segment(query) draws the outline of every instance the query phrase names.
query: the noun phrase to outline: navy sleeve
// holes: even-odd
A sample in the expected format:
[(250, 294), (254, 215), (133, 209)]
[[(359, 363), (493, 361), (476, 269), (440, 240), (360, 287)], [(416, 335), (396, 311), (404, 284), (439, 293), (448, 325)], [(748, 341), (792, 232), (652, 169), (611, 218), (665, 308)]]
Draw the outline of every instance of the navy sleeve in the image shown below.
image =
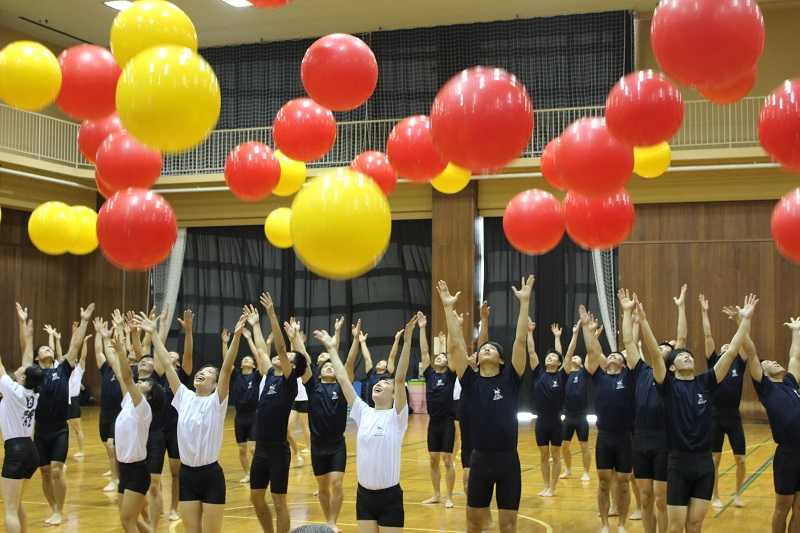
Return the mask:
[(64, 378), (68, 379), (73, 371), (73, 366), (69, 363), (68, 359), (65, 358), (57, 367), (56, 371), (62, 379)]
[(713, 367), (719, 360), (720, 356), (715, 350), (709, 357), (707, 361), (708, 363), (708, 367), (709, 369)]
[(642, 357), (640, 358), (634, 368), (630, 370), (630, 372), (634, 379), (638, 379), (638, 375), (646, 369), (647, 365)]
[(713, 392), (717, 388), (718, 384), (715, 370), (711, 368), (696, 378), (699, 380), (702, 386), (705, 390), (709, 392)]
[(668, 369), (663, 382), (659, 384), (654, 378), (655, 385), (659, 395), (663, 397), (667, 396), (671, 388), (671, 382), (674, 378)]
[[(784, 378), (784, 383), (790, 386), (795, 390), (799, 388), (798, 383), (796, 379), (793, 374), (787, 372)], [(763, 382), (765, 378), (766, 379), (767, 379), (765, 375), (761, 382)]]
[[(760, 383), (754, 379), (753, 382), (754, 388), (759, 398), (762, 402), (764, 397), (768, 392), (773, 384), (768, 377), (764, 374), (762, 374), (762, 379)], [(787, 383), (787, 379), (784, 377), (784, 383)], [(787, 378), (789, 375), (787, 373)]]
[(423, 375), (423, 377), (427, 380), (433, 370), (431, 365), (427, 365), (429, 366), (424, 370)]
[(475, 379), (475, 373), (473, 369), (469, 366), (467, 366), (461, 378), (462, 389), (466, 389), (466, 388), (474, 383)]
[(532, 371), (532, 382), (535, 383), (540, 377), (542, 373), (543, 369), (543, 364), (540, 362)]
[(302, 354), (298, 354), (298, 357), (295, 357), (295, 366), (294, 370), (292, 374), (296, 375), (296, 377), (301, 378), (305, 373), (308, 367), (308, 360)]
[[(521, 384), (524, 376), (524, 371), (522, 376), (519, 375), (511, 362), (504, 364), (505, 368), (504, 371), (509, 375), (508, 379), (514, 386), (518, 388)], [(541, 368), (542, 364), (540, 363), (537, 368)]]

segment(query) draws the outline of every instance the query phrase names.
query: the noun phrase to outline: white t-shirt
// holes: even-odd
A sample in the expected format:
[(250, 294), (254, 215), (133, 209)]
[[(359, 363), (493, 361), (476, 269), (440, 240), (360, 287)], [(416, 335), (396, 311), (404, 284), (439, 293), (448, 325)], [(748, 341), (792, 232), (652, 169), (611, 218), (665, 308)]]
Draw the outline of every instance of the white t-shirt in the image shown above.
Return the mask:
[(72, 398), (80, 395), (82, 377), (83, 377), (85, 370), (82, 366), (78, 364), (74, 368), (70, 376), (69, 381), (69, 390), (70, 404)]
[(308, 401), (308, 397), (306, 389), (303, 383), (302, 378), (298, 377), (297, 379), (298, 387), (297, 394), (294, 401)]
[(38, 394), (22, 386), (5, 374), (0, 380), (0, 392), (3, 398), (0, 402), (0, 430), (5, 440), (24, 437), (30, 438), (33, 433), (36, 407), (38, 402)]
[(456, 379), (454, 384), (453, 393), (453, 400), (460, 400), (461, 392), (462, 388), (460, 383), (460, 379)]
[(399, 484), (400, 473), (401, 448), (408, 425), (408, 408), (407, 404), (399, 414), (395, 409), (377, 410), (371, 407), (359, 398), (356, 398), (351, 409), (350, 416), (358, 425), (357, 444), (357, 482), (366, 489), (377, 490), (389, 488)]
[(133, 463), (142, 461), (147, 458), (147, 444), (149, 427), (152, 419), (152, 410), (146, 399), (142, 399), (135, 407), (131, 395), (126, 392), (121, 404), (122, 408), (115, 421), (115, 436), (114, 440), (117, 460), (121, 463)]
[(223, 437), (223, 429), (228, 403), (228, 397), (221, 403), (216, 389), (210, 396), (199, 396), (181, 384), (172, 401), (172, 405), (178, 412), (177, 438), (181, 463), (191, 467), (198, 467), (212, 464), (218, 461)]

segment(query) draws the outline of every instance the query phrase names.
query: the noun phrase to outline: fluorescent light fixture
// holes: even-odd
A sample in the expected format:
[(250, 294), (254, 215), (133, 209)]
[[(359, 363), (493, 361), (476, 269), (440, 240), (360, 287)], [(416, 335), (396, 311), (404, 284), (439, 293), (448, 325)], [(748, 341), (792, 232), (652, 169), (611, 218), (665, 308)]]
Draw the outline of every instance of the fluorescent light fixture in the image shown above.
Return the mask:
[(104, 2), (104, 6), (105, 5), (109, 7), (118, 11), (123, 11), (127, 9), (133, 5), (133, 2), (130, 0), (109, 0)]
[(233, 7), (241, 8), (245, 7), (249, 7), (253, 5), (247, 0), (221, 0), (225, 3)]

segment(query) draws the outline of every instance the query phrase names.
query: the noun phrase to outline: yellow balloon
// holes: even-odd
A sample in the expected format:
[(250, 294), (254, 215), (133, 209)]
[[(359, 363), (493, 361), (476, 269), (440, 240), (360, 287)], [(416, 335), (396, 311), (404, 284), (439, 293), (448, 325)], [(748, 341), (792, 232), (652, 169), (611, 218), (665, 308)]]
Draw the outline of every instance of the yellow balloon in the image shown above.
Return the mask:
[(142, 143), (164, 152), (181, 152), (196, 146), (208, 136), (216, 124), (220, 112), (221, 100), (218, 82), (211, 66), (200, 56), (189, 48), (173, 46), (163, 46), (149, 49), (139, 54), (126, 65), (118, 82), (116, 94), (117, 109), (124, 128)]
[(304, 162), (290, 159), (279, 150), (275, 150), (274, 154), (278, 160), (281, 170), (279, 182), (273, 191), (273, 194), (284, 197), (293, 195), (301, 188), (306, 179), (307, 173), (307, 169)]
[(76, 237), (68, 249), (69, 253), (76, 255), (86, 255), (94, 251), (98, 246), (98, 241), (96, 229), (96, 225), (98, 214), (92, 209), (85, 206), (71, 206), (76, 225)]
[(663, 142), (659, 144), (647, 147), (634, 147), (634, 172), (638, 175), (644, 178), (655, 178), (665, 173), (669, 168), (671, 161), (671, 150), (668, 142)]
[(172, 3), (162, 0), (138, 0), (130, 7), (116, 15), (112, 24), (110, 35), (111, 51), (121, 69), (134, 57), (141, 52), (153, 47), (167, 45), (175, 45), (197, 51), (198, 44), (196, 31), (192, 22), (186, 13)]
[(293, 199), (292, 209), (291, 232), (296, 254), (310, 270), (323, 277), (341, 280), (354, 278), (368, 271), (378, 263), (388, 247), (391, 231), (391, 213), (387, 199), (376, 183), (370, 178), (348, 168), (337, 168), (326, 172), (310, 180)]
[(31, 111), (41, 110), (53, 102), (58, 95), (61, 87), (62, 77), (61, 70), (56, 56), (46, 47), (38, 43), (30, 41), (16, 41), (6, 46), (0, 53), (0, 97), (11, 106)]
[(470, 171), (452, 163), (448, 163), (447, 167), (437, 176), (431, 181), (431, 185), (439, 192), (447, 194), (453, 194), (458, 192), (465, 188), (469, 183), (472, 175)]
[(269, 242), (275, 247), (284, 249), (292, 247), (291, 226), (292, 213), (291, 208), (283, 207), (274, 210), (267, 216), (264, 227), (266, 236)]
[(50, 201), (38, 206), (31, 215), (28, 222), (28, 230), (29, 236), (34, 246), (45, 254), (54, 255), (64, 254), (72, 245), (76, 238), (78, 230), (74, 214), (70, 207), (61, 202)]

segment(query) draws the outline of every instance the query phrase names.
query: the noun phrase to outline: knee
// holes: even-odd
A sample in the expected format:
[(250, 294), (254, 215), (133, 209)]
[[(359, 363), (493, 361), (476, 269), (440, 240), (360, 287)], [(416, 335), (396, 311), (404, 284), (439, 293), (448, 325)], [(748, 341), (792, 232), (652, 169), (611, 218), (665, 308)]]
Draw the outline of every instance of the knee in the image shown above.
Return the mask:
[(648, 508), (652, 506), (654, 502), (654, 495), (652, 489), (643, 489), (640, 487), (639, 489), (642, 506)]
[(552, 459), (554, 463), (560, 462), (560, 447), (557, 448), (556, 447), (552, 454)]
[(60, 465), (56, 466), (52, 466), (51, 469), (51, 476), (54, 481), (61, 481), (63, 478), (63, 467)]
[(540, 447), (540, 457), (542, 461), (549, 461), (550, 457), (550, 451), (548, 446), (544, 446), (546, 447)]
[(657, 492), (654, 495), (654, 503), (656, 508), (666, 511), (666, 494)]
[(610, 486), (610, 479), (606, 478), (600, 478), (598, 481), (598, 488), (600, 492), (605, 492), (606, 494), (609, 490)]
[(774, 513), (779, 516), (783, 516), (784, 518), (789, 515), (790, 510), (794, 509), (796, 511), (800, 510), (800, 506), (795, 506), (793, 507), (791, 503), (786, 501), (776, 500), (774, 509)]
[(430, 454), (429, 457), (429, 462), (430, 466), (434, 468), (438, 468), (440, 459), (439, 454)]
[(743, 467), (745, 464), (745, 456), (743, 455), (735, 455), (734, 457), (737, 467)]
[(288, 506), (287, 502), (286, 495), (281, 495), (273, 494), (272, 497), (274, 506), (277, 514), (288, 514)]
[(443, 456), (443, 461), (445, 468), (449, 469), (453, 469), (454, 467), (453, 458), (451, 454), (448, 454)]
[(470, 530), (476, 530), (480, 531), (484, 527), (483, 518), (476, 513), (470, 513), (467, 517), (468, 526)]
[(238, 445), (240, 455), (246, 455), (248, 450), (248, 448), (246, 443), (242, 443)]

